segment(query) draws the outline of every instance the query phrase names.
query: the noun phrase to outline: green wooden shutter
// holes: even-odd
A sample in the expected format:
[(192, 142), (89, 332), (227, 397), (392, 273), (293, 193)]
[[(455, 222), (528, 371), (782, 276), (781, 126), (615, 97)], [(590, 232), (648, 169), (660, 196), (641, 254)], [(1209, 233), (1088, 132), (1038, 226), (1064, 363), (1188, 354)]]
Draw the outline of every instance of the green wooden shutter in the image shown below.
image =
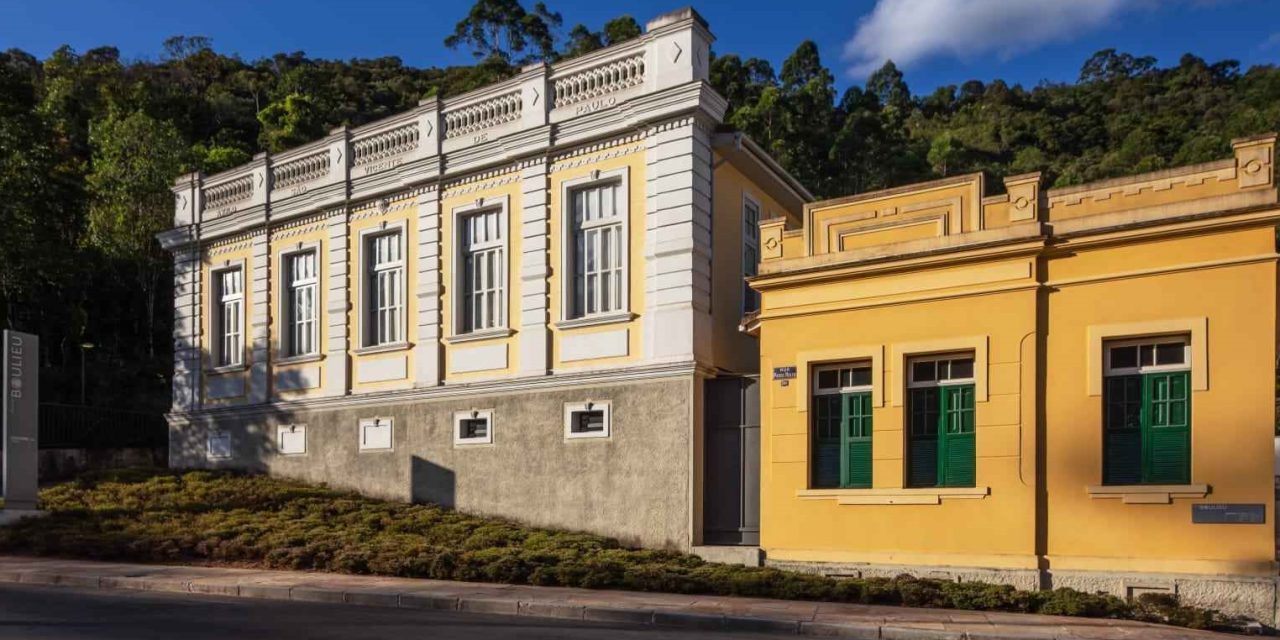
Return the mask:
[(842, 437), (842, 453), (841, 468), (842, 486), (853, 488), (868, 488), (872, 486), (872, 427), (871, 394), (867, 392), (846, 394), (843, 396)]
[(841, 486), (841, 440), (840, 433), (842, 413), (841, 397), (837, 395), (820, 395), (813, 398), (812, 417), (812, 431), (813, 455), (811, 467), (812, 476), (812, 486), (816, 488), (833, 488)]
[(1185, 484), (1190, 482), (1190, 413), (1189, 372), (1145, 374), (1143, 380), (1144, 418), (1142, 422), (1142, 482), (1155, 484)]
[(1135, 484), (1142, 482), (1143, 439), (1144, 385), (1143, 377), (1139, 375), (1106, 377), (1103, 398), (1104, 410), (1103, 483), (1112, 485)]
[(907, 484), (911, 487), (932, 487), (938, 485), (938, 433), (940, 400), (938, 387), (911, 389), (908, 396), (910, 414), (909, 431), (907, 443)]
[(976, 485), (976, 456), (974, 399), (975, 387), (970, 385), (943, 386), (941, 393), (938, 469), (939, 486), (958, 487), (971, 487)]

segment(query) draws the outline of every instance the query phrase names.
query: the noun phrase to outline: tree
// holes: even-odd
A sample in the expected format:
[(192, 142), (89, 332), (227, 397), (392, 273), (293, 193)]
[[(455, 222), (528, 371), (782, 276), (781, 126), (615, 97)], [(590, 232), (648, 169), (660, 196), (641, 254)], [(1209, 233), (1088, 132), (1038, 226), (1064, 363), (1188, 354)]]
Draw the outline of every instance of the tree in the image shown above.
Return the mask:
[(313, 98), (302, 93), (291, 93), (279, 101), (270, 104), (257, 115), (262, 128), (259, 138), (260, 145), (268, 151), (279, 152), (321, 137), (325, 132), (322, 116)]
[(451, 48), (468, 45), (477, 59), (496, 58), (508, 64), (524, 64), (534, 60), (552, 61), (556, 56), (554, 31), (563, 23), (560, 14), (550, 11), (542, 1), (535, 4), (532, 12), (527, 12), (518, 0), (477, 0), (466, 17), (457, 23), (453, 33), (446, 38), (445, 45)]
[(592, 31), (583, 24), (577, 24), (570, 31), (567, 44), (562, 56), (566, 58), (573, 58), (605, 47), (601, 33)]
[(146, 335), (148, 354), (154, 355), (156, 296), (159, 281), (169, 261), (154, 236), (172, 226), (173, 200), (170, 188), (175, 177), (186, 168), (185, 158), (186, 146), (173, 125), (153, 119), (141, 111), (125, 115), (113, 112), (94, 124), (91, 133), (93, 171), (86, 177), (90, 194), (88, 241), (108, 256), (134, 263), (136, 282), (144, 294), (146, 305)]
[(606, 22), (603, 28), (603, 38), (605, 46), (612, 46), (640, 36), (643, 32), (639, 23), (630, 15), (624, 15), (612, 19)]
[(608, 46), (612, 46), (641, 35), (642, 31), (640, 26), (631, 15), (624, 15), (607, 21), (601, 32), (594, 32), (582, 24), (575, 25), (570, 31), (565, 49), (559, 58), (573, 58)]
[(903, 73), (896, 67), (892, 60), (887, 60), (882, 67), (870, 75), (866, 82), (866, 90), (875, 95), (889, 116), (904, 119), (909, 113), (912, 106), (912, 101), (909, 88), (905, 82)]
[(954, 163), (962, 153), (962, 143), (957, 142), (951, 132), (946, 132), (934, 138), (930, 145), (927, 158), (934, 171), (943, 177), (948, 176), (948, 165)]

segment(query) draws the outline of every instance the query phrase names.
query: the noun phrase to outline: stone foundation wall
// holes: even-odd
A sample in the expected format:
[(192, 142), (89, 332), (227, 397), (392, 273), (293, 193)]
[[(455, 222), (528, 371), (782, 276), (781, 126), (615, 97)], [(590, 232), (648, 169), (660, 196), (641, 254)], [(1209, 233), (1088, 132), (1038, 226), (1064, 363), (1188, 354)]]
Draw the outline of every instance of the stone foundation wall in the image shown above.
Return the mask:
[[(464, 395), (411, 402), (360, 403), (338, 408), (208, 413), (174, 421), (170, 429), (170, 465), (176, 467), (226, 467), (259, 471), (354, 490), (372, 496), (396, 500), (437, 503), (471, 513), (505, 517), (533, 525), (587, 531), (618, 538), (625, 543), (649, 547), (687, 549), (691, 543), (691, 518), (694, 376), (679, 376), (614, 384), (586, 384), (504, 394)], [(609, 438), (565, 439), (564, 404), (588, 400), (612, 402), (612, 430)], [(494, 411), (493, 444), (454, 446), (453, 412), (473, 409)], [(393, 448), (388, 451), (360, 451), (358, 421), (375, 417), (393, 418)], [(276, 445), (278, 425), (306, 424), (306, 454), (282, 455)], [(207, 457), (207, 434), (221, 429), (231, 433), (233, 456), (217, 461)]]
[(1065, 587), (1085, 592), (1104, 592), (1128, 599), (1150, 592), (1176, 594), (1184, 604), (1215, 609), (1227, 614), (1246, 616), (1271, 627), (1280, 623), (1277, 613), (1277, 579), (1264, 577), (1216, 575), (1001, 569), (966, 567), (781, 561), (766, 560), (766, 566), (836, 577), (892, 577), (903, 574), (948, 581), (1008, 584), (1020, 589), (1049, 589)]

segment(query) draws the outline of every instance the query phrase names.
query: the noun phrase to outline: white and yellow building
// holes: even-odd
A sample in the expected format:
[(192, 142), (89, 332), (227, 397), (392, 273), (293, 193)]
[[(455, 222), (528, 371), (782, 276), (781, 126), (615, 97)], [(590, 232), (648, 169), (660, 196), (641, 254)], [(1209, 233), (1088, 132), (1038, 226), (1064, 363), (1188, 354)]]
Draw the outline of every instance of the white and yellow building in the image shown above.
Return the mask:
[[(741, 463), (742, 437), (717, 440), (735, 452), (704, 448), (704, 396), (712, 386), (746, 394), (759, 362), (757, 340), (738, 331), (739, 319), (756, 301), (742, 281), (758, 263), (758, 220), (779, 216), (796, 220), (809, 195), (749, 140), (721, 126), (726, 104), (707, 84), (711, 36), (699, 15), (688, 9), (658, 17), (634, 40), (558, 64), (526, 66), (515, 78), (357, 128), (336, 130), (322, 140), (212, 176), (184, 175), (175, 187), (175, 227), (160, 238), (175, 257), (175, 367), (170, 456), (173, 466), (225, 466), (263, 470), (398, 499), (425, 500), (538, 524), (594, 531), (649, 546), (688, 548), (708, 537), (741, 544), (754, 542), (753, 508), (704, 516), (705, 493), (753, 491), (756, 482), (704, 483), (706, 460), (727, 460), (710, 475), (751, 474)], [(756, 426), (739, 419), (737, 432), (752, 435)]]
[(893, 575), (906, 572), (949, 579), (1007, 582), (1026, 588), (1065, 586), (1129, 597), (1148, 592), (1177, 593), (1184, 601), (1275, 622), (1276, 576), (1273, 439), (1277, 327), (1277, 229), (1280, 211), (1274, 174), (1275, 135), (1236, 140), (1233, 158), (1072, 187), (1044, 189), (1037, 174), (1005, 178), (1001, 195), (988, 195), (982, 174), (974, 174), (805, 205), (802, 222), (779, 218), (761, 222), (762, 263), (751, 284), (761, 292), (762, 308), (748, 323), (762, 341), (761, 544), (770, 564), (843, 575)]

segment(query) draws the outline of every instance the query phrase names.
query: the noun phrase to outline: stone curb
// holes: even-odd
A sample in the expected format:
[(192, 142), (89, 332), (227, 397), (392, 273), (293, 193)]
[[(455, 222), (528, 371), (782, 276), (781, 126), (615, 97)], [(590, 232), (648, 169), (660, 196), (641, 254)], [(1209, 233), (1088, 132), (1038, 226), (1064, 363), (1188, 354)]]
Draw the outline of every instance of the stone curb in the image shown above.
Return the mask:
[(558, 601), (525, 600), (484, 595), (458, 595), (374, 587), (351, 589), (310, 585), (241, 584), (217, 578), (175, 579), (162, 576), (94, 575), (36, 570), (0, 570), (0, 583), (163, 592), (270, 600), (282, 600), (378, 607), (454, 611), (550, 619), (660, 626), (705, 631), (741, 632), (883, 640), (1003, 640), (1007, 638), (1033, 638), (1037, 640), (1070, 639), (1072, 635), (1060, 636), (1038, 631), (1029, 634), (1010, 630), (993, 629), (973, 632), (862, 623), (819, 622), (792, 618), (748, 617), (623, 606), (581, 605)]

